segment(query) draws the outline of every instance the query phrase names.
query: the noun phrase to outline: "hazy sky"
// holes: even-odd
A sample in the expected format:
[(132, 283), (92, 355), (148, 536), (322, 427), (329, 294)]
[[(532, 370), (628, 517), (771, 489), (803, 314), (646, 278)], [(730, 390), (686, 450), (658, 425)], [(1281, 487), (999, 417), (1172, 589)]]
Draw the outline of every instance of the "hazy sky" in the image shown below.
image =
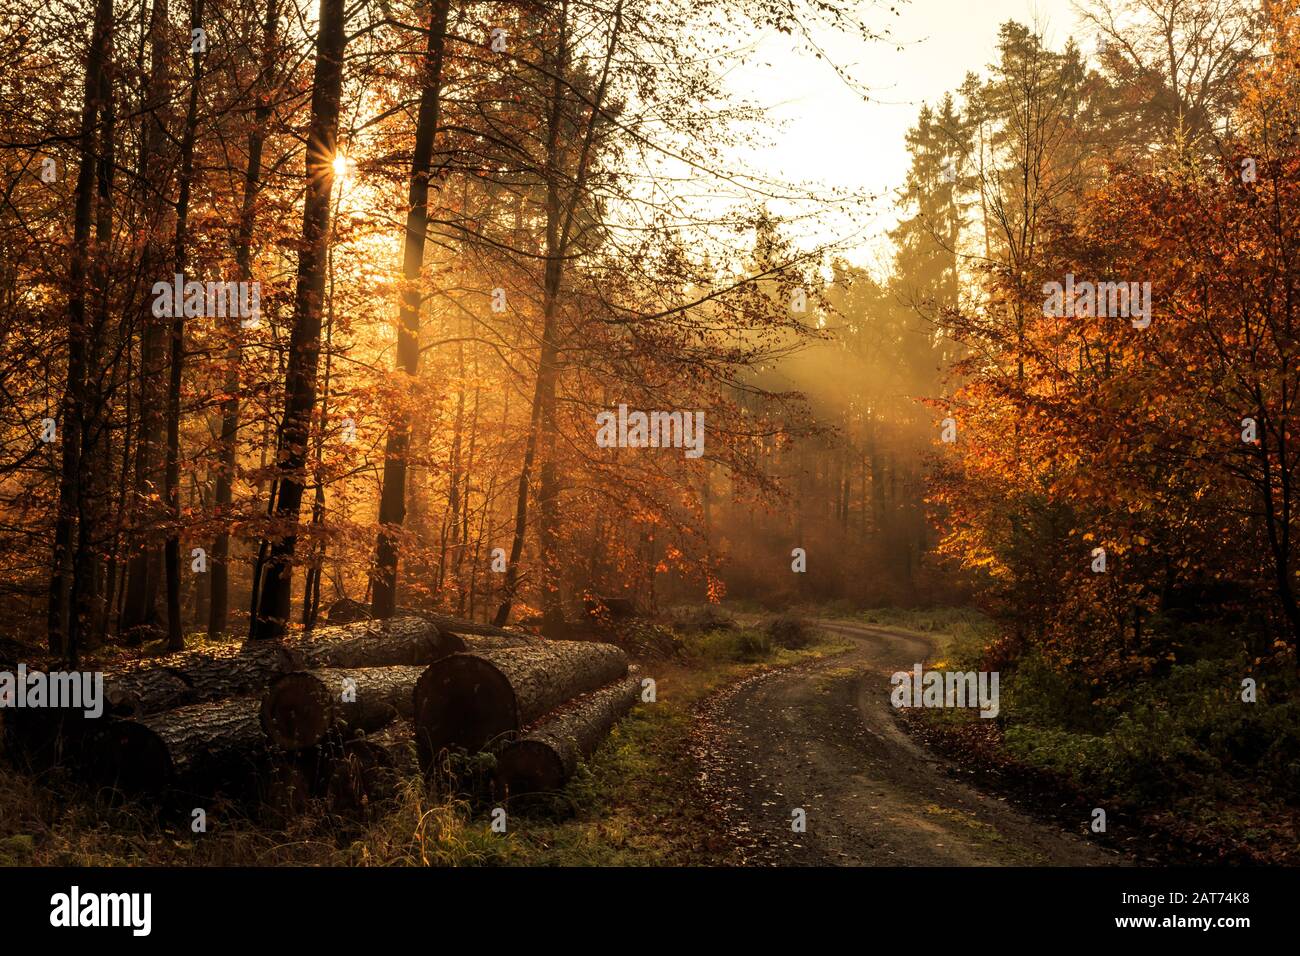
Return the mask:
[[(915, 0), (898, 5), (899, 16), (864, 1), (865, 16), (874, 27), (890, 27), (895, 42), (864, 43), (843, 35), (822, 35), (817, 41), (839, 64), (846, 65), (871, 89), (869, 103), (840, 80), (829, 66), (793, 49), (789, 39), (775, 33), (761, 40), (751, 65), (730, 74), (735, 91), (769, 107), (785, 125), (775, 133), (775, 148), (753, 152), (746, 160), (756, 169), (775, 177), (817, 181), (876, 196), (878, 212), (867, 233), (878, 235), (893, 224), (891, 206), (894, 191), (902, 182), (909, 164), (904, 139), (923, 101), (933, 103), (960, 84), (968, 72), (981, 70), (992, 58), (998, 27), (1008, 19), (1040, 23), (1050, 46), (1059, 47), (1071, 33), (1077, 33), (1075, 14), (1069, 0)], [(1086, 37), (1078, 37), (1085, 50), (1090, 49)]]

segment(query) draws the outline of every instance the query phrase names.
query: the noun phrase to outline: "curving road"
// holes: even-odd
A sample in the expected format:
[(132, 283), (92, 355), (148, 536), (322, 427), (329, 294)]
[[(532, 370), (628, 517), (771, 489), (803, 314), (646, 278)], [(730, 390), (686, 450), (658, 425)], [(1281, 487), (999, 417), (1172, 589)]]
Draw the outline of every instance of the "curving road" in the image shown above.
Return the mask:
[[(890, 675), (929, 658), (934, 644), (922, 635), (875, 626), (823, 621), (818, 625), (853, 639), (853, 650), (818, 661), (759, 673), (708, 698), (701, 706), (693, 743), (704, 798), (721, 819), (735, 862), (751, 865), (913, 865), (936, 866), (1022, 865), (1118, 865), (1124, 857), (1085, 841), (1082, 820), (1078, 836), (1039, 821), (947, 774), (946, 766), (898, 728), (889, 701)], [(807, 832), (792, 832), (793, 810), (804, 810)]]

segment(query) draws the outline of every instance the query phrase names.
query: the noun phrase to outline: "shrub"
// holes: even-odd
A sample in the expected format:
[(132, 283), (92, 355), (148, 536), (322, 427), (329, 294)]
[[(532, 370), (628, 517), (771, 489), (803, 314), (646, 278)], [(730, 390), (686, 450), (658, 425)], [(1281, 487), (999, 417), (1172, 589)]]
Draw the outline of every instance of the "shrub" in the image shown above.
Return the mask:
[(730, 629), (715, 630), (688, 636), (686, 643), (690, 655), (710, 660), (738, 662), (753, 662), (765, 659), (772, 654), (772, 643), (765, 633), (754, 629), (734, 627)]
[(737, 626), (735, 620), (715, 605), (704, 605), (685, 610), (674, 615), (674, 626), (680, 631), (687, 634), (702, 634), (722, 630), (733, 630)]
[(800, 649), (808, 646), (811, 640), (811, 636), (803, 620), (789, 615), (785, 615), (773, 619), (767, 623), (766, 633), (772, 644), (785, 649)]

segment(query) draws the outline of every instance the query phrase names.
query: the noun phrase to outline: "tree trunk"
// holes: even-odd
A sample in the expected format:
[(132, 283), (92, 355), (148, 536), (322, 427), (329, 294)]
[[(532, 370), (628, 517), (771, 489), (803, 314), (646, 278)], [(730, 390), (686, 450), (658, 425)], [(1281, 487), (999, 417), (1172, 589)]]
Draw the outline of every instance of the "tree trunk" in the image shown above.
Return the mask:
[[(79, 562), (73, 556), (73, 532), (79, 515), (84, 515), (81, 454), (86, 406), (87, 369), (86, 288), (96, 171), (95, 133), (103, 82), (102, 73), (111, 54), (112, 3), (108, 0), (98, 0), (85, 76), (83, 105), (79, 133), (79, 167), (75, 192), (73, 234), (71, 254), (67, 374), (61, 409), (62, 427), (62, 455), (48, 615), (48, 642), (51, 653), (66, 655), (76, 665), (78, 635), (85, 622), (76, 586), (74, 568)], [(84, 545), (84, 531), (79, 537)]]
[(407, 666), (325, 669), (285, 674), (275, 679), (263, 698), (260, 712), (263, 729), (275, 744), (286, 750), (299, 750), (320, 745), (335, 724), (341, 721), (346, 732), (362, 731), (368, 733), (382, 729), (399, 715), (409, 718), (413, 712), (413, 692), (424, 666)]
[[(168, 649), (172, 651), (184, 650), (184, 642), (181, 606), (181, 511), (179, 474), (180, 462), (179, 434), (181, 410), (181, 390), (184, 361), (184, 309), (176, 309), (171, 322), (169, 375), (166, 424), (167, 442), (164, 486), (170, 525), (165, 544), (165, 565), (168, 618)], [(181, 144), (174, 249), (174, 275), (185, 277), (187, 273), (188, 220), (193, 174), (193, 156), (196, 137), (199, 90), (202, 78), (202, 53), (193, 52), (191, 85)], [(204, 0), (193, 0), (191, 11), (191, 30), (199, 28), (203, 20)]]
[[(560, 486), (555, 455), (556, 419), (556, 395), (560, 338), (557, 316), (565, 266), (579, 202), (585, 188), (595, 131), (602, 112), (612, 63), (622, 26), (622, 0), (615, 7), (603, 68), (595, 91), (577, 163), (571, 178), (560, 169), (561, 122), (563, 118), (569, 61), (568, 2), (559, 7), (560, 25), (556, 58), (546, 66), (552, 74), (551, 106), (547, 127), (545, 182), (546, 188), (546, 263), (544, 273), (542, 342), (524, 459), (518, 487), (515, 524), (503, 598), (493, 622), (500, 627), (509, 620), (527, 523), (529, 487), (532, 469), (540, 449), (541, 462), (538, 493), (541, 582), (544, 623), (543, 632), (549, 635), (559, 634), (564, 627), (558, 568), (558, 495)], [(572, 182), (567, 196), (560, 196), (560, 182)]]
[[(210, 565), (211, 587), (208, 626), (208, 635), (214, 637), (225, 631), (228, 625), (230, 536), (226, 526), (233, 503), (233, 485), (236, 469), (239, 416), (240, 367), (241, 363), (240, 327), (231, 329), (232, 343), (226, 355), (227, 367), (222, 408), (220, 460), (216, 481), (214, 513), (221, 525), (214, 542)], [(266, 128), (271, 116), (271, 85), (268, 79), (275, 64), (276, 32), (278, 24), (278, 0), (268, 0), (264, 25), (261, 70), (257, 86), (258, 96), (249, 142), (236, 255), (237, 281), (252, 281), (252, 240), (255, 222), (256, 202), (260, 189), (261, 164)]]
[[(416, 617), (435, 624), (441, 632), (459, 635), (492, 636), (513, 641), (517, 644), (535, 643), (538, 639), (530, 634), (451, 616), (413, 609), (400, 607), (395, 609), (398, 615)], [(368, 606), (350, 599), (343, 599), (332, 604), (327, 613), (327, 621), (331, 624), (344, 624), (371, 619)]]
[[(544, 444), (540, 494), (548, 509), (553, 505), (555, 474), (549, 453), (554, 451), (549, 442), (554, 424), (554, 399), (558, 343), (555, 324), (558, 295), (563, 276), (563, 248), (560, 219), (562, 206), (559, 191), (559, 162), (560, 122), (563, 114), (565, 71), (568, 61), (567, 2), (558, 9), (561, 20), (556, 61), (547, 65), (553, 77), (547, 128), (545, 180), (546, 190), (546, 260), (543, 279), (543, 320), (539, 361), (530, 415), (529, 428), (516, 496), (516, 515), (504, 586), (504, 599), (498, 609), (493, 623), (500, 627), (508, 621), (515, 595), (519, 565), (526, 533), (531, 479), (540, 444)], [(549, 512), (543, 518), (544, 527), (541, 532), (543, 605), (548, 631), (558, 627), (557, 615), (558, 603), (553, 596), (553, 584), (548, 572), (553, 555), (554, 529)]]
[(305, 667), (305, 655), (302, 647), (269, 643), (243, 646), (232, 645), (201, 651), (191, 651), (131, 662), (105, 671), (104, 694), (106, 713), (122, 717), (139, 717), (180, 706), (226, 699), (245, 694), (260, 693), (276, 675)]
[(584, 696), (550, 715), (519, 740), (508, 743), (497, 757), (495, 776), (507, 796), (560, 790), (572, 776), (580, 760), (590, 756), (608, 734), (613, 725), (633, 708), (639, 698), (642, 684), (637, 669), (633, 667), (625, 678)]
[(272, 765), (272, 749), (260, 726), (258, 698), (241, 697), (228, 700), (195, 704), (136, 719), (114, 721), (100, 730), (87, 771), (91, 779), (100, 785), (111, 786), (128, 793), (158, 794), (170, 788), (183, 788), (209, 797), (218, 790), (242, 796)]
[(304, 472), (316, 395), (326, 254), (329, 236), (334, 149), (337, 138), (345, 42), (345, 12), (343, 0), (321, 0), (317, 53), (306, 161), (306, 190), (295, 299), (294, 322), (289, 342), (285, 386), (285, 403), (277, 447), (278, 484), (273, 518), (281, 530), (270, 546), (261, 573), (256, 606), (250, 609), (254, 617), (252, 637), (271, 640), (284, 634), (289, 617), (298, 522), (305, 483)]
[(444, 634), (431, 622), (416, 617), (403, 617), (380, 621), (370, 621), (319, 628), (285, 645), (301, 653), (303, 668), (339, 668), (378, 667), (398, 665), (426, 665), (465, 648), (463, 641), (451, 634)]
[[(450, 0), (434, 0), (431, 7), (422, 89), (408, 192), (408, 205), (403, 260), (404, 283), (401, 294), (396, 365), (411, 384), (418, 373), (421, 278), (427, 232), (428, 196), (433, 146), (439, 119), (442, 67)], [(372, 610), (375, 618), (391, 618), (396, 605), (398, 556), (395, 529), (402, 525), (406, 511), (406, 484), (411, 422), (408, 410), (404, 406), (389, 429), (386, 444), (372, 595)]]
[[(159, 515), (156, 504), (159, 451), (164, 400), (159, 385), (161, 381), (162, 328), (147, 299), (140, 313), (142, 320), (140, 378), (140, 423), (134, 464), (131, 555), (129, 560), (120, 628), (130, 644), (142, 643), (145, 631), (157, 625), (156, 598), (161, 560), (153, 524)], [(162, 114), (169, 108), (171, 96), (168, 69), (168, 0), (154, 0), (149, 27), (151, 68), (144, 95), (140, 154), (138, 166), (147, 235), (140, 270), (141, 276), (152, 276), (166, 259), (158, 245), (167, 190), (166, 165), (163, 160), (163, 145), (169, 139)]]
[[(179, 706), (225, 699), (246, 694), (260, 694), (275, 677), (288, 672), (329, 667), (352, 668), (427, 664), (474, 646), (451, 634), (443, 635), (436, 626), (418, 619), (404, 618), (381, 623), (321, 628), (294, 642), (252, 642), (135, 661), (105, 670), (104, 696), (106, 713), (121, 717), (139, 717)], [(501, 642), (505, 638), (481, 638), (489, 642)]]
[(455, 654), (429, 666), (416, 684), (414, 724), (422, 765), (429, 768), (442, 750), (458, 747), (475, 753), (516, 732), (565, 701), (623, 677), (627, 671), (627, 656), (618, 648), (607, 644), (564, 641)]
[(114, 67), (110, 32), (106, 61), (100, 76), (100, 99), (101, 113), (97, 169), (97, 190), (95, 236), (96, 261), (95, 284), (97, 301), (87, 347), (91, 358), (86, 396), (89, 403), (81, 422), (83, 480), (79, 496), (77, 557), (74, 563), (75, 592), (78, 604), (69, 611), (78, 616), (78, 650), (99, 645), (106, 632), (108, 610), (111, 604), (111, 571), (100, 554), (113, 544), (105, 540), (103, 532), (113, 466), (105, 410), (111, 395), (106, 395), (105, 380), (115, 373), (116, 359), (103, 369), (98, 362), (110, 313), (111, 259), (114, 201), (116, 114), (114, 103)]

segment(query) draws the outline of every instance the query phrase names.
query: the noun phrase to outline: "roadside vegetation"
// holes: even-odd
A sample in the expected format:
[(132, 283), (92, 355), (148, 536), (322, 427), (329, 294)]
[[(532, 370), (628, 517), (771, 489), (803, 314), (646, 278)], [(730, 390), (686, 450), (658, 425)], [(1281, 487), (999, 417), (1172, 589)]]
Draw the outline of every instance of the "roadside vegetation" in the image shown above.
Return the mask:
[[(933, 709), (900, 712), (900, 719), (911, 732), (985, 783), (1041, 812), (1048, 807), (1075, 830), (1091, 824), (1094, 808), (1106, 810), (1107, 832), (1092, 837), (1148, 856), (1177, 862), (1295, 863), (1299, 857), (1296, 835), (1300, 817), (1300, 711), (1294, 674), (1264, 667), (1235, 648), (1230, 634), (1212, 628), (1185, 626), (1169, 634), (1177, 653), (1146, 671), (1108, 686), (1088, 677), (1085, 671), (1031, 649), (1011, 656), (994, 622), (966, 609), (899, 611), (890, 609), (860, 612), (855, 619), (934, 634), (938, 649), (927, 669), (1000, 671), (1000, 713), (992, 720), (968, 711)], [(1243, 701), (1244, 679), (1255, 680), (1256, 702)]]

